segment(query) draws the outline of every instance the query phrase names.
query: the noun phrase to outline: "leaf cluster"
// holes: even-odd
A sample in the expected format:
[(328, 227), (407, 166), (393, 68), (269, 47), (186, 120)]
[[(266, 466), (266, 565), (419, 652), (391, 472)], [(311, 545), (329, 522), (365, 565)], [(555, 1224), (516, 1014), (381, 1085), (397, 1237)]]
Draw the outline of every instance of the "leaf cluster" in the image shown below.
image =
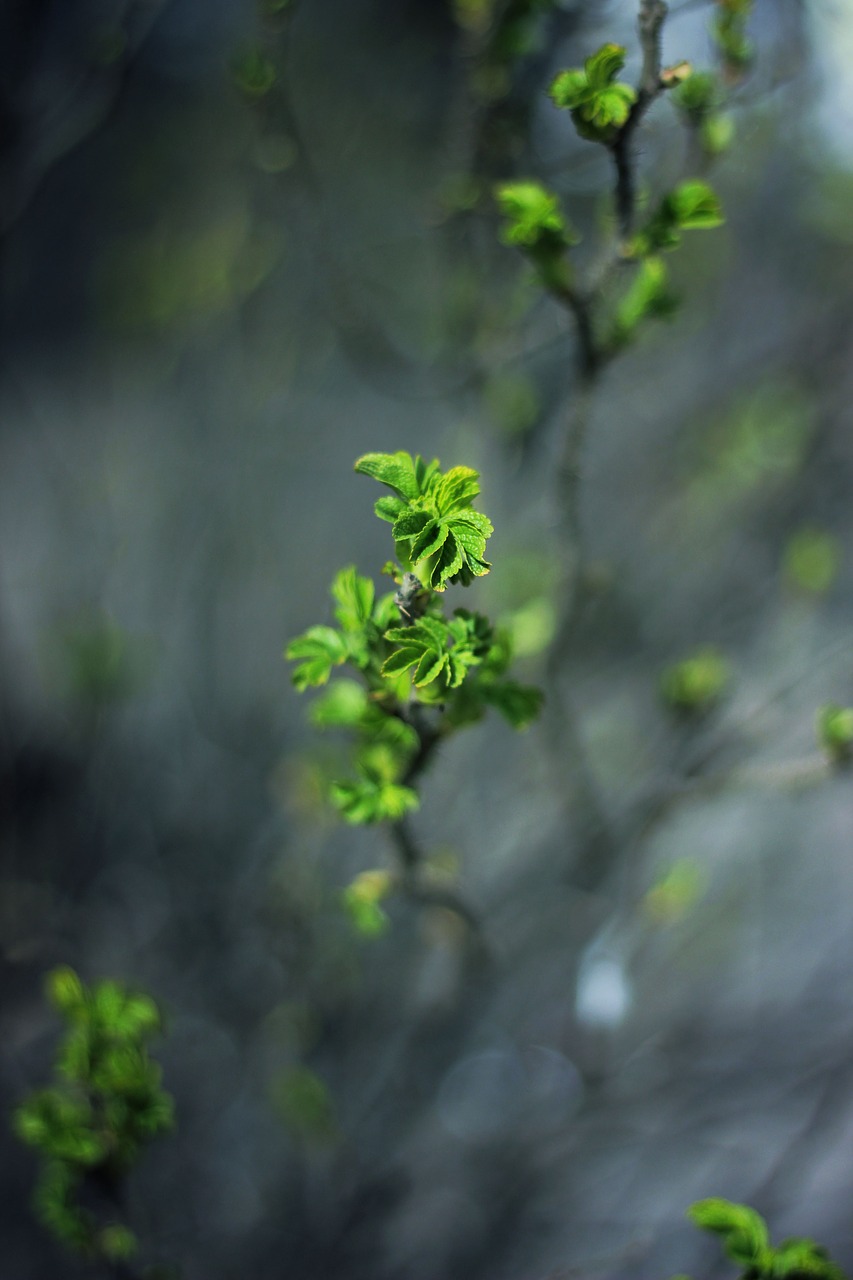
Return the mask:
[(635, 90), (629, 85), (614, 79), (625, 65), (625, 48), (608, 42), (586, 60), (582, 69), (570, 69), (559, 73), (552, 83), (548, 93), (557, 107), (569, 110), (579, 136), (590, 141), (611, 145), (627, 122), (637, 98)]
[(771, 1245), (766, 1222), (753, 1208), (718, 1198), (708, 1198), (692, 1204), (687, 1214), (696, 1225), (717, 1235), (727, 1256), (741, 1268), (745, 1280), (780, 1280), (784, 1277), (800, 1280), (810, 1277), (814, 1280), (845, 1280), (842, 1271), (830, 1258), (826, 1250), (811, 1239), (795, 1237), (785, 1239), (777, 1246)]
[(375, 502), (376, 515), (390, 524), (399, 562), (386, 565), (398, 589), (377, 599), (373, 583), (350, 566), (337, 573), (332, 586), (337, 626), (313, 626), (289, 644), (284, 655), (297, 663), (292, 679), (298, 690), (326, 685), (335, 667), (349, 666), (355, 674), (334, 680), (314, 704), (311, 715), (317, 727), (346, 729), (354, 740), (354, 778), (332, 781), (328, 796), (346, 821), (356, 824), (397, 821), (419, 806), (413, 782), (439, 738), (482, 717), (489, 706), (497, 709), (515, 727), (526, 727), (538, 713), (542, 695), (508, 677), (512, 656), (510, 641), (481, 614), (460, 608), (446, 615), (442, 595), (451, 583), (466, 585), (489, 570), (484, 543), (493, 530), (490, 520), (471, 506), (479, 491), (479, 476), (471, 467), (455, 467), (442, 475), (438, 464), (401, 452), (394, 454), (368, 454), (359, 459), (355, 469), (384, 483), (393, 493)]
[(52, 972), (47, 979), (47, 997), (68, 1025), (54, 1062), (57, 1078), (55, 1085), (32, 1093), (15, 1111), (12, 1123), (20, 1139), (40, 1152), (45, 1162), (35, 1191), (35, 1207), (42, 1222), (64, 1243), (91, 1256), (126, 1257), (136, 1248), (133, 1233), (119, 1223), (100, 1224), (76, 1202), (83, 1179), (96, 1176), (114, 1185), (135, 1161), (144, 1142), (173, 1124), (173, 1099), (160, 1088), (161, 1070), (149, 1057), (145, 1041), (161, 1030), (161, 1015), (149, 995), (129, 990), (115, 981), (102, 981), (88, 988), (71, 968), (63, 967)]
[(399, 452), (394, 454), (368, 453), (357, 460), (354, 470), (377, 480), (391, 489), (395, 496), (380, 498), (375, 505), (376, 515), (392, 524), (397, 557), (404, 570), (413, 571), (426, 588), (441, 592), (451, 583), (469, 584), (474, 578), (487, 574), (491, 565), (485, 560), (486, 542), (494, 530), (487, 516), (473, 509), (473, 501), (480, 492), (478, 473), (470, 467), (455, 467), (442, 476), (437, 459), (427, 465), (421, 457)]

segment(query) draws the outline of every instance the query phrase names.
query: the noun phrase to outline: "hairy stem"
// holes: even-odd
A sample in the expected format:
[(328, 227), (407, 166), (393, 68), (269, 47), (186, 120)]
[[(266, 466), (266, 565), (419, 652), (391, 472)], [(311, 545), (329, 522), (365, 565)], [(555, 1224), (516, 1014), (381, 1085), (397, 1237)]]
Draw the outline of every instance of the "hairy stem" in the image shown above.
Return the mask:
[[(486, 956), (487, 949), (481, 924), (473, 909), (451, 888), (423, 883), (422, 874), (425, 861), (424, 851), (412, 830), (409, 820), (404, 818), (392, 824), (390, 830), (401, 873), (401, 887), (406, 896), (417, 905), (439, 907), (454, 913), (466, 926), (481, 955)], [(404, 786), (413, 786), (424, 772), (432, 760), (442, 736), (441, 727), (427, 718), (424, 708), (415, 702), (398, 709), (395, 714), (414, 729), (418, 737), (418, 746), (401, 781)]]
[(663, 0), (641, 0), (638, 25), (643, 57), (643, 65), (636, 99), (627, 120), (619, 132), (611, 148), (616, 169), (615, 204), (620, 237), (623, 241), (629, 238), (633, 230), (637, 199), (635, 166), (632, 145), (634, 135), (645, 113), (662, 91), (661, 73), (661, 32), (667, 13), (667, 6)]

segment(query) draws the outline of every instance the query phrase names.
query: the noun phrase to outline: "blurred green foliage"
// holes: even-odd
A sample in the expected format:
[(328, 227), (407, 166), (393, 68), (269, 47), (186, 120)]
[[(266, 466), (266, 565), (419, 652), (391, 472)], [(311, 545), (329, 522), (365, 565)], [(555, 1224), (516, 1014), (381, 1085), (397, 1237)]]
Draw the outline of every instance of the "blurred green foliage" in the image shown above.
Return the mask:
[(707, 712), (719, 701), (731, 679), (731, 670), (725, 657), (713, 647), (706, 647), (667, 668), (661, 676), (660, 689), (664, 702), (675, 711), (692, 715), (699, 715)]
[(335, 1142), (339, 1136), (332, 1099), (327, 1087), (317, 1074), (304, 1065), (294, 1065), (280, 1072), (272, 1083), (271, 1098), (274, 1108), (293, 1138), (310, 1146), (325, 1146)]
[(793, 534), (784, 549), (783, 566), (785, 577), (789, 584), (804, 592), (816, 595), (826, 594), (836, 579), (841, 563), (841, 549), (838, 540), (824, 530), (814, 527), (805, 527)]
[(389, 873), (383, 870), (370, 870), (361, 873), (344, 891), (343, 900), (347, 912), (354, 926), (359, 933), (367, 937), (376, 937), (387, 931), (390, 923), (389, 918), (381, 904), (392, 888), (392, 879)]
[(161, 1015), (152, 998), (108, 979), (87, 987), (74, 970), (63, 966), (48, 975), (46, 987), (49, 1000), (68, 1026), (55, 1058), (56, 1084), (31, 1094), (14, 1112), (14, 1129), (22, 1141), (39, 1151), (43, 1162), (33, 1200), (40, 1221), (64, 1244), (90, 1258), (122, 1259), (136, 1250), (136, 1238), (129, 1228), (119, 1221), (101, 1222), (79, 1199), (87, 1182), (103, 1188), (117, 1215), (119, 1183), (138, 1157), (143, 1144), (173, 1124), (173, 1099), (160, 1088), (161, 1068), (149, 1058), (145, 1042), (162, 1029)]
[(671, 864), (647, 892), (643, 900), (643, 909), (652, 922), (659, 925), (672, 924), (687, 915), (699, 901), (705, 892), (707, 880), (704, 870), (694, 859), (682, 858)]
[(716, 515), (727, 505), (752, 495), (758, 487), (789, 479), (799, 471), (812, 435), (814, 422), (814, 403), (803, 388), (789, 380), (780, 378), (766, 383), (738, 400), (731, 410), (712, 424), (699, 438), (702, 459), (687, 494), (689, 505), (699, 513), (711, 511)]
[(253, 293), (267, 277), (282, 253), (281, 231), (254, 221), (242, 212), (190, 228), (160, 225), (113, 244), (104, 256), (100, 276), (100, 293), (106, 322), (129, 331), (161, 332), (195, 330), (228, 312)]
[(126, 701), (142, 688), (150, 671), (152, 654), (149, 646), (116, 623), (105, 612), (93, 611), (80, 614), (72, 621), (59, 628), (47, 639), (47, 659), (63, 692), (82, 712), (95, 714)]
[(693, 1203), (687, 1214), (696, 1225), (718, 1236), (726, 1256), (740, 1268), (744, 1280), (781, 1280), (785, 1277), (812, 1278), (816, 1280), (844, 1280), (844, 1273), (830, 1258), (826, 1250), (809, 1238), (790, 1237), (774, 1247), (770, 1242), (767, 1226), (763, 1218), (751, 1207), (718, 1198), (709, 1198)]
[(816, 719), (816, 731), (818, 742), (833, 762), (837, 764), (848, 764), (853, 757), (853, 708), (840, 706), (835, 704), (827, 704), (819, 708)]

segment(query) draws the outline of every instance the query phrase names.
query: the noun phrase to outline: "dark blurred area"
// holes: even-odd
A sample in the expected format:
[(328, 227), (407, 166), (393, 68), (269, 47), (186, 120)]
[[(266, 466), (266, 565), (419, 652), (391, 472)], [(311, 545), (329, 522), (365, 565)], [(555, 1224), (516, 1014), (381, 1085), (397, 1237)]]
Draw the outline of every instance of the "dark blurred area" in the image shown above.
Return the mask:
[[(312, 729), (281, 654), (291, 636), (331, 617), (328, 582), (348, 562), (378, 580), (392, 547), (353, 462), (363, 451), (404, 449), (480, 469), (495, 569), (463, 602), (505, 619), (516, 639), (523, 679), (541, 683), (558, 605), (561, 556), (552, 471), (574, 394), (571, 328), (499, 240), (496, 215), (471, 189), (519, 173), (553, 183), (589, 245), (599, 234), (612, 178), (602, 150), (580, 141), (544, 95), (551, 76), (609, 39), (625, 42), (638, 69), (633, 0), (563, 0), (505, 83), (484, 93), (464, 5), (434, 0), (301, 0), (258, 8), (244, 0), (5, 0), (0, 19), (0, 948), (4, 1112), (49, 1078), (58, 1022), (43, 1002), (43, 974), (59, 963), (146, 987), (166, 1010), (170, 1033), (153, 1048), (178, 1107), (176, 1132), (153, 1143), (131, 1176), (127, 1199), (144, 1261), (177, 1263), (185, 1280), (513, 1280), (727, 1274), (716, 1249), (684, 1220), (689, 1202), (711, 1194), (754, 1203), (776, 1235), (811, 1234), (853, 1269), (853, 803), (849, 773), (825, 768), (813, 736), (818, 706), (853, 703), (853, 256), (853, 10), (839, 0), (757, 0), (752, 26), (758, 62), (732, 103), (735, 140), (712, 174), (728, 215), (723, 229), (688, 238), (672, 266), (683, 308), (619, 358), (596, 391), (580, 489), (588, 583), (559, 677), (576, 719), (576, 749), (559, 759), (539, 726), (520, 736), (492, 722), (454, 738), (429, 774), (416, 826), (437, 867), (479, 911), (494, 959), (474, 965), (453, 917), (395, 900), (387, 933), (362, 939), (341, 907), (341, 890), (361, 871), (393, 862), (382, 828), (342, 829), (319, 797), (339, 746)], [(28, 1207), (37, 1162), (3, 1124), (1, 1276), (20, 1280), (88, 1274), (45, 1236)], [(709, 646), (726, 663), (726, 692), (703, 717), (674, 717), (659, 697), (662, 670)], [(657, 103), (642, 130), (639, 171), (654, 196), (683, 172), (686, 144), (668, 104)], [(709, 61), (708, 5), (672, 0), (664, 59)], [(587, 806), (566, 812), (581, 769)]]

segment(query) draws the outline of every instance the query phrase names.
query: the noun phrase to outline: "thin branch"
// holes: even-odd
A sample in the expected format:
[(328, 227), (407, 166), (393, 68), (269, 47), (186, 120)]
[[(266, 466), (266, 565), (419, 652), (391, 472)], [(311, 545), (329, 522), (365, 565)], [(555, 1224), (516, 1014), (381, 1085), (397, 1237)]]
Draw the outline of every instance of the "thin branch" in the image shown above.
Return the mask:
[[(418, 905), (440, 907), (453, 913), (465, 924), (478, 952), (484, 957), (489, 953), (481, 924), (475, 912), (452, 888), (425, 883), (422, 874), (426, 860), (424, 852), (407, 819), (403, 818), (391, 825), (390, 830), (401, 872), (400, 887), (405, 896)], [(424, 772), (433, 758), (443, 735), (440, 725), (429, 720), (423, 707), (415, 702), (391, 712), (414, 730), (418, 738), (418, 746), (401, 780), (403, 786), (412, 786)]]
[(641, 0), (638, 26), (643, 55), (643, 63), (636, 99), (626, 122), (619, 131), (611, 148), (617, 173), (615, 200), (618, 225), (621, 238), (626, 241), (632, 233), (637, 201), (636, 178), (632, 148), (633, 137), (644, 115), (663, 89), (661, 78), (661, 32), (668, 10), (664, 0)]

